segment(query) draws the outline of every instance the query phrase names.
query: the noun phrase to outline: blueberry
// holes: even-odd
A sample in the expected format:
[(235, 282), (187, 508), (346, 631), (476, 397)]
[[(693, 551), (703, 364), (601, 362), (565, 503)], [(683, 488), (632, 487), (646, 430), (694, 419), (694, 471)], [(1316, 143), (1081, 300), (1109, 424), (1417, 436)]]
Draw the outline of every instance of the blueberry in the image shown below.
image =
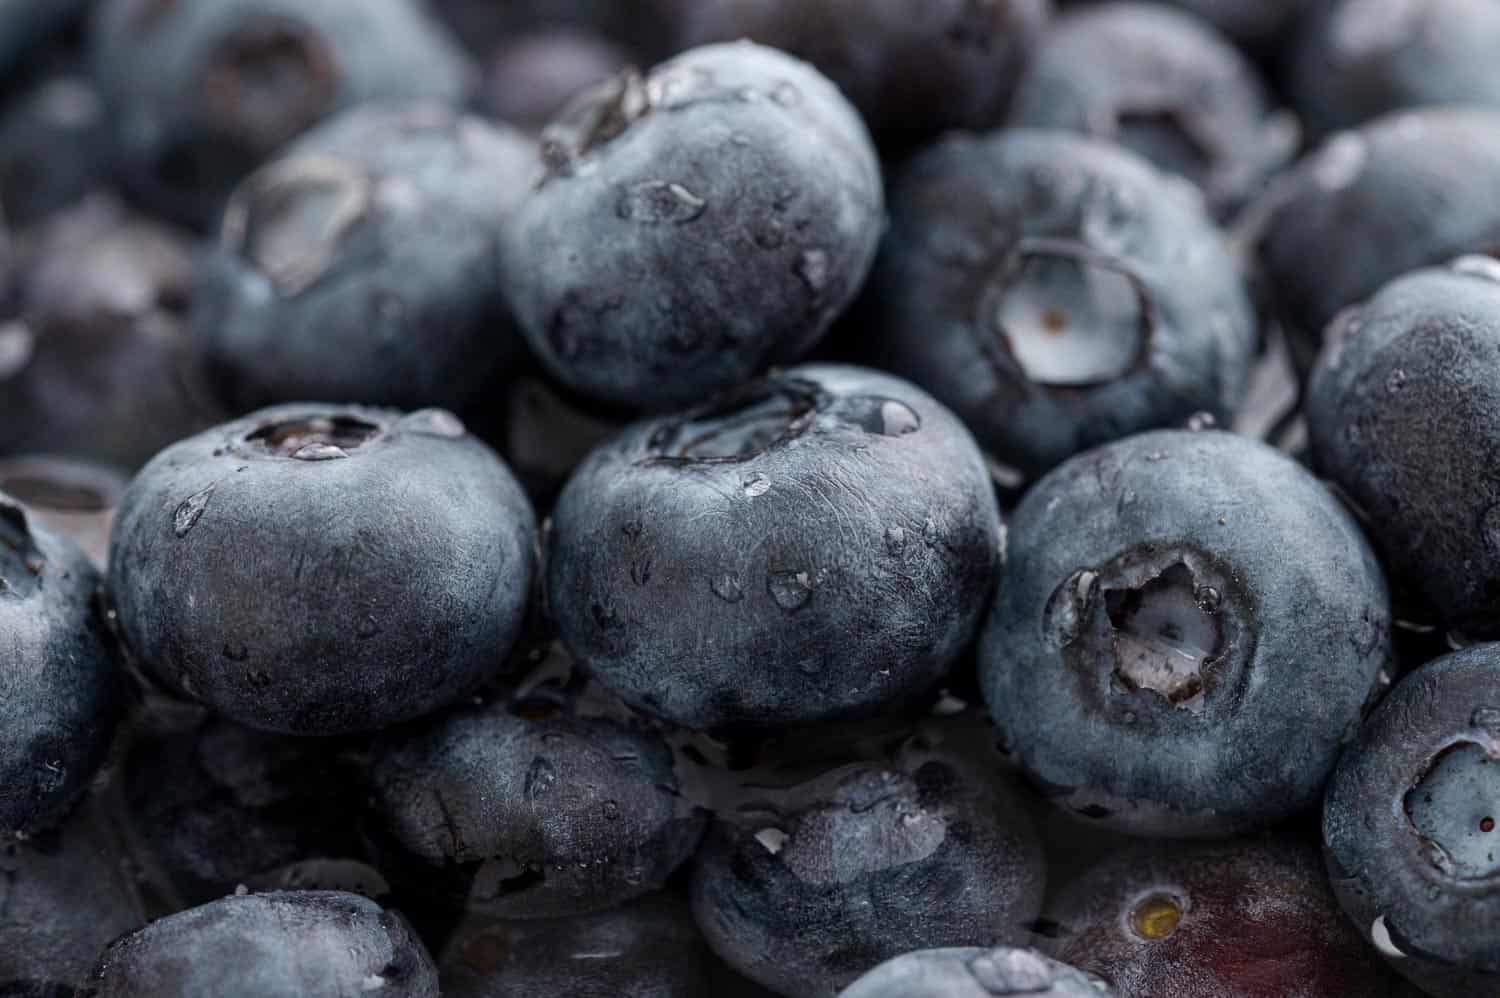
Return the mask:
[(37, 522), (69, 539), (82, 550), (96, 570), (103, 573), (107, 562), (109, 535), (115, 508), (128, 485), (128, 478), (113, 467), (79, 460), (42, 456), (24, 456), (0, 460), (0, 491), (13, 497), (23, 504)]
[(467, 693), (497, 670), (522, 628), (535, 564), (535, 528), (532, 510), (506, 467), (447, 411), (398, 412), (356, 407), (297, 405), (267, 409), (185, 440), (163, 451), (136, 477), (121, 504), (112, 540), (110, 582), (125, 640), (157, 680), (241, 723), (269, 731), (307, 735), (374, 729), (426, 713)]
[(337, 754), (343, 746), (315, 739), (296, 739), (261, 733), (226, 721), (199, 717), (194, 721), (134, 739), (124, 763), (121, 792), (131, 836), (142, 854), (141, 865), (155, 871), (175, 910), (221, 897), (243, 884), (274, 881), (286, 868), (316, 857), (349, 857), (361, 852), (353, 818), (359, 803), (354, 781)]
[(1424, 270), (1394, 280), (1364, 305), (1351, 308), (1332, 324), (1309, 386), (1306, 409), (1313, 455), (1320, 469), (1340, 485), (1367, 518), (1372, 534), (1389, 559), (1396, 579), (1416, 589), (1446, 626), (1470, 635), (1500, 636), (1500, 487), (1489, 459), (1491, 442), (1500, 440), (1500, 262), (1487, 257), (1468, 257), (1449, 270)]
[(630, 53), (603, 36), (578, 28), (549, 28), (503, 36), (492, 48), (487, 58), (483, 102), (486, 112), (495, 117), (526, 128), (539, 130), (577, 94), (614, 76), (630, 65)]
[(1312, 4), (1293, 44), (1289, 46), (1289, 87), (1304, 122), (1315, 135), (1353, 126), (1387, 112), (1411, 106), (1449, 103), (1500, 104), (1500, 74), (1490, 56), (1500, 39), (1500, 11), (1483, 0), (1325, 0)]
[(1357, 931), (1366, 934), (1394, 968), (1438, 998), (1454, 998), (1494, 991), (1500, 983), (1500, 890), (1496, 886), (1500, 852), (1500, 768), (1493, 763), (1500, 754), (1500, 645), (1479, 645), (1439, 659), (1405, 678), (1376, 709), (1344, 756), (1328, 786), (1323, 815), (1325, 855), (1339, 901)]
[(692, 885), (693, 909), (701, 930), (720, 957), (740, 972), (787, 998), (829, 998), (880, 963), (915, 949), (1019, 942), (1041, 907), (1044, 873), (1041, 844), (1019, 799), (997, 777), (992, 767), (978, 765), (967, 756), (913, 737), (885, 755), (825, 766), (820, 776), (788, 785), (757, 780), (738, 806), (721, 811), (697, 860)]
[(1303, 9), (1311, 6), (1314, 0), (1164, 0), (1174, 6), (1180, 8), (1206, 20), (1240, 44), (1254, 51), (1262, 50), (1280, 39), (1288, 29), (1295, 24)]
[(373, 812), (369, 834), (383, 865), (394, 878), (441, 905), (503, 919), (560, 917), (602, 910), (660, 888), (693, 851), (702, 834), (704, 816), (679, 796), (671, 751), (660, 738), (634, 725), (607, 718), (570, 716), (522, 717), (499, 705), (465, 708), (416, 731), (391, 734), (377, 749), (370, 780)]
[(353, 998), (375, 992), (385, 998), (438, 998), (438, 979), (432, 960), (401, 918), (363, 897), (335, 892), (286, 892), (256, 895), (235, 895), (164, 918), (115, 942), (104, 952), (87, 983), (78, 992), (79, 998), (329, 998)]
[(10, 415), (0, 430), (0, 451), (62, 453), (88, 457), (134, 470), (165, 445), (222, 419), (195, 366), (186, 315), (192, 298), (192, 247), (182, 234), (130, 211), (112, 198), (101, 194), (53, 218), (33, 237), (19, 281), (20, 318), (0, 327), (0, 402)]
[(96, 600), (100, 577), (80, 548), (45, 526), (12, 497), (0, 493), (0, 633), (6, 636), (0, 716), (0, 838), (37, 832), (55, 824), (88, 787), (109, 746), (119, 706), (119, 660), (106, 634)]
[(1279, 168), (1295, 153), (1296, 129), (1286, 117), (1272, 117), (1271, 99), (1252, 64), (1209, 25), (1190, 14), (1153, 3), (1111, 3), (1068, 15), (1046, 34), (1020, 80), (1007, 120), (1014, 126), (1064, 129), (1118, 142), (1168, 172), (1188, 178), (1203, 189), (1212, 207), (1222, 215), (1242, 204), (1270, 171)]
[(23, 998), (53, 998), (47, 983), (71, 998), (74, 987), (88, 974), (98, 953), (112, 940), (145, 924), (147, 915), (127, 864), (122, 862), (108, 812), (100, 800), (90, 799), (80, 804), (57, 829), (44, 832), (24, 842), (10, 842), (0, 848), (0, 881), (3, 885), (5, 916), (0, 922), (0, 996)]
[(1020, 129), (983, 136), (952, 136), (912, 160), (891, 193), (893, 224), (871, 285), (886, 365), (926, 387), (962, 417), (989, 452), (1029, 473), (1039, 474), (1077, 451), (1144, 429), (1179, 424), (1201, 409), (1227, 417), (1244, 394), (1257, 334), (1248, 298), (1221, 236), (1194, 197), (1128, 151), (1076, 135)]
[(991, 998), (1008, 995), (1033, 995), (1039, 998), (1111, 998), (1112, 992), (1097, 978), (1050, 959), (1036, 951), (1016, 949), (949, 948), (917, 951), (889, 960), (864, 976), (840, 994), (839, 998)]
[(859, 290), (875, 251), (883, 220), (880, 168), (861, 120), (832, 84), (808, 66), (774, 50), (745, 43), (695, 48), (642, 77), (630, 71), (580, 96), (542, 134), (546, 176), (515, 214), (502, 254), (505, 285), (531, 346), (553, 375), (578, 391), (615, 403), (658, 409), (695, 403), (714, 390), (731, 387), (771, 364), (796, 358), (818, 339)]
[(699, 998), (714, 993), (713, 957), (697, 930), (686, 903), (661, 893), (597, 914), (571, 918), (521, 921), (469, 920), (458, 928), (438, 962), (445, 998), (556, 998), (560, 996), (608, 995), (612, 998)]
[(900, 0), (678, 0), (683, 35), (692, 44), (748, 38), (806, 59), (831, 78), (856, 106), (883, 144), (901, 147), (953, 128), (992, 128), (1000, 123), (1020, 69), (1049, 19), (1051, 0), (1009, 0), (1003, 3), (975, 3), (970, 0), (932, 0), (917, 7)]
[(1299, 345), (1315, 344), (1338, 310), (1368, 298), (1388, 281), (1408, 271), (1500, 245), (1500, 110), (1446, 107), (1418, 109), (1385, 116), (1357, 130), (1332, 137), (1306, 158), (1291, 179), (1273, 192), (1267, 227), (1260, 241), (1260, 261), (1278, 312)]
[(78, 23), (93, 0), (50, 0), (42, 4), (34, 0), (0, 0), (0, 77), (9, 77), (30, 60), (49, 52), (55, 39)]
[(768, 726), (860, 714), (923, 692), (941, 678), (972, 639), (1001, 559), (1001, 522), (983, 460), (963, 426), (931, 398), (898, 379), (853, 367), (805, 366), (760, 380), (679, 415), (636, 424), (597, 449), (578, 467), (555, 506), (549, 540), (548, 603), (566, 644), (599, 681), (639, 709), (693, 728)]
[(1207, 844), (1157, 844), (1126, 850), (1074, 880), (1049, 907), (1048, 918), (1059, 927), (1052, 955), (1104, 978), (1122, 998), (1416, 998), (1411, 989), (1383, 967), (1359, 935), (1340, 916), (1314, 849), (1292, 840), (1274, 839)]
[(93, 70), (108, 105), (120, 183), (156, 210), (201, 229), (212, 224), (232, 187), (280, 146), (332, 112), (363, 101), (402, 98), (461, 99), (469, 84), (470, 67), (446, 33), (413, 0), (192, 0), (102, 0), (93, 22)]
[(517, 133), (435, 103), (370, 104), (343, 113), (303, 136), (242, 184), (228, 204), (222, 230), (222, 249), (199, 270), (192, 322), (212, 384), (235, 411), (309, 398), (416, 408), (427, 405), (460, 406), (486, 388), (522, 352), (494, 273), (494, 253), (502, 223), (539, 171), (534, 144)]
[(26, 228), (82, 199), (85, 195), (105, 183), (107, 177), (106, 130), (101, 94), (91, 79), (70, 64), (47, 73), (13, 94), (0, 111), (0, 204), (9, 222)]
[(1069, 813), (1138, 835), (1221, 835), (1290, 815), (1315, 803), (1343, 743), (1351, 736), (1390, 656), (1390, 611), (1385, 581), (1355, 521), (1313, 475), (1262, 443), (1220, 432), (1161, 431), (1126, 439), (1073, 458), (1044, 479), (1023, 499), (1011, 522), (1009, 560), (980, 648), (981, 680), (1002, 741), (1039, 788)]

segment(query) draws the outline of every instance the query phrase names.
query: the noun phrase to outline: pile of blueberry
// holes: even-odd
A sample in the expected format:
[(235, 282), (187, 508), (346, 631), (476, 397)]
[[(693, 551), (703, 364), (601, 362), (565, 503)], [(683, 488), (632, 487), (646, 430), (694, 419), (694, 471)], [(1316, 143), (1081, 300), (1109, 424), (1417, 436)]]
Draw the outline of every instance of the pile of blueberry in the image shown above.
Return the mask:
[(16, 998), (1471, 998), (1500, 991), (1500, 52), (1500, 4), (1480, 0), (0, 0), (0, 997)]

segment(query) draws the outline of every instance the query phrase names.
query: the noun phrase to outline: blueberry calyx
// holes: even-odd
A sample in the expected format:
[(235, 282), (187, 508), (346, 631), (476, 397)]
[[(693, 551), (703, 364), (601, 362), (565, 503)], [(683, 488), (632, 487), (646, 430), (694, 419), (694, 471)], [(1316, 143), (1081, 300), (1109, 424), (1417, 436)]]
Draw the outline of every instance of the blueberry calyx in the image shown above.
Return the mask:
[(981, 349), (1000, 377), (1052, 390), (1065, 391), (1095, 387), (1116, 381), (1147, 364), (1159, 319), (1157, 303), (1146, 281), (1129, 261), (1073, 239), (1030, 237), (1016, 241), (979, 297), (979, 319), (974, 328), (980, 332)]
[(347, 458), (351, 452), (381, 435), (383, 431), (377, 425), (349, 416), (313, 416), (305, 418), (267, 423), (248, 434), (243, 440), (244, 448), (256, 453), (307, 461)]

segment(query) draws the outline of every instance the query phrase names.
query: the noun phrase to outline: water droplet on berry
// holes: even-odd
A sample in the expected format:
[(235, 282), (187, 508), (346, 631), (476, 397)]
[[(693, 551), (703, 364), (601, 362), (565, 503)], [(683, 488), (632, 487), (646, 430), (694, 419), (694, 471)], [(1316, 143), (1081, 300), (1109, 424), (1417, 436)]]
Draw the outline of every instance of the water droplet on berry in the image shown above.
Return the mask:
[(215, 485), (210, 485), (181, 502), (174, 511), (173, 522), (175, 537), (183, 538), (196, 526), (206, 509), (214, 490)]

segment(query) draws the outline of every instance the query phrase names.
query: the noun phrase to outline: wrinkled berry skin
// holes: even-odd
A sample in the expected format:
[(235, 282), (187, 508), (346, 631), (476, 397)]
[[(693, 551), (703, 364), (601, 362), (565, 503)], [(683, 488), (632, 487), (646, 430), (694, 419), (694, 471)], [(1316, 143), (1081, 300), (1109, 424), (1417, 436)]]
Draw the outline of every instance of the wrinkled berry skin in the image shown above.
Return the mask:
[(499, 705), (470, 708), (442, 717), (420, 732), (392, 735), (378, 747), (370, 782), (373, 812), (368, 832), (384, 870), (445, 906), (504, 919), (561, 917), (599, 911), (658, 889), (692, 853), (702, 834), (704, 816), (678, 796), (671, 752), (663, 740), (643, 730), (606, 718), (556, 717), (530, 720)]
[(0, 451), (7, 453), (55, 453), (92, 458), (134, 471), (162, 448), (223, 418), (196, 369), (186, 314), (193, 296), (192, 246), (182, 233), (137, 214), (105, 194), (87, 199), (39, 228), (19, 278), (20, 320), (0, 333), (8, 360), (0, 361), (0, 404), (9, 415), (0, 428)]
[(931, 398), (899, 379), (855, 367), (808, 365), (748, 385), (686, 414), (635, 424), (596, 449), (576, 470), (554, 508), (549, 539), (548, 602), (565, 644), (599, 681), (637, 708), (691, 728), (765, 727), (866, 713), (925, 691), (943, 676), (974, 635), (1001, 559), (1000, 518), (983, 459), (963, 426)]
[(557, 998), (561, 996), (607, 995), (611, 998), (698, 998), (715, 993), (713, 971), (715, 961), (697, 929), (686, 904), (663, 893), (597, 914), (569, 918), (520, 921), (469, 920), (458, 927), (438, 962), (444, 998)]
[(1307, 128), (1316, 135), (1354, 126), (1385, 113), (1408, 107), (1446, 103), (1500, 105), (1500, 73), (1491, 57), (1500, 38), (1500, 10), (1482, 0), (1320, 0), (1308, 4), (1309, 13), (1300, 26), (1288, 59), (1290, 92)]
[(1268, 446), (1229, 433), (1164, 431), (1130, 438), (1078, 456), (1048, 475), (1022, 500), (1011, 522), (1009, 560), (980, 647), (981, 683), (1001, 740), (1038, 787), (1067, 812), (1134, 835), (1225, 835), (1285, 817), (1314, 804), (1343, 744), (1351, 737), (1391, 655), (1387, 585), (1355, 521), (1315, 477)]
[(0, 631), (5, 637), (0, 663), (0, 763), (0, 837), (35, 833), (54, 825), (87, 788), (108, 748), (120, 706), (119, 659), (100, 618), (96, 597), (101, 582), (97, 572), (77, 545), (46, 527), (9, 495), (0, 494)]
[(521, 630), (534, 569), (536, 537), (533, 512), (506, 466), (442, 409), (409, 413), (354, 407), (295, 405), (267, 409), (180, 442), (162, 452), (136, 477), (119, 507), (111, 548), (110, 584), (125, 641), (158, 681), (245, 725), (277, 733), (328, 735), (375, 729), (422, 715), (467, 693), (496, 671)]
[(295, 864), (315, 858), (348, 857), (360, 852), (354, 821), (359, 802), (354, 781), (338, 757), (340, 743), (265, 734), (221, 719), (200, 718), (197, 722), (150, 735), (137, 735), (123, 764), (122, 793), (132, 837), (142, 851), (141, 865), (157, 872), (176, 909), (201, 904), (233, 892), (238, 885), (268, 881)]
[(1278, 314), (1299, 343), (1315, 352), (1322, 333), (1340, 309), (1370, 298), (1383, 284), (1412, 269), (1444, 263), (1459, 255), (1500, 246), (1500, 110), (1443, 107), (1417, 109), (1384, 116), (1352, 132), (1332, 137), (1304, 160), (1284, 190), (1273, 194), (1275, 205), (1259, 247), (1260, 262)]
[(77, 998), (289, 998), (293, 995), (326, 998), (360, 998), (373, 992), (389, 998), (438, 998), (438, 979), (432, 960), (401, 917), (360, 896), (336, 892), (282, 892), (256, 895), (234, 895), (162, 919), (113, 943), (104, 953)]
[(871, 971), (841, 993), (838, 998), (992, 998), (996, 995), (1022, 994), (1045, 998), (1113, 998), (1112, 992), (1098, 979), (1034, 951), (1001, 948), (992, 950), (959, 947), (916, 951), (890, 960)]
[(809, 66), (772, 49), (739, 43), (696, 48), (654, 69), (645, 79), (629, 72), (582, 95), (542, 133), (547, 175), (513, 216), (502, 255), (505, 286), (528, 340), (543, 364), (567, 386), (601, 400), (660, 410), (695, 403), (716, 390), (732, 387), (770, 365), (793, 360), (813, 345), (859, 290), (874, 255), (884, 219), (880, 169), (864, 125), (835, 87)]
[[(1137, 156), (1108, 144), (1071, 134), (1016, 129), (983, 136), (951, 136), (910, 161), (891, 189), (892, 225), (871, 283), (882, 364), (929, 390), (963, 419), (989, 453), (1036, 476), (1078, 451), (1141, 430), (1181, 423), (1200, 410), (1227, 417), (1243, 398), (1257, 335), (1251, 307), (1237, 269), (1200, 202)], [(1112, 368), (1072, 375), (1065, 341), (1052, 348), (1048, 373), (1032, 372), (1017, 352), (1020, 342), (1001, 319), (1002, 310), (1030, 296), (1023, 266), (1073, 266), (1078, 272), (1128, 283), (1131, 351)], [(1048, 312), (1054, 334), (1082, 335), (1101, 320), (1092, 302), (1063, 302)]]
[(1453, 998), (1494, 992), (1500, 984), (1500, 894), (1495, 861), (1500, 805), (1494, 762), (1500, 755), (1500, 645), (1478, 645), (1436, 660), (1407, 676), (1376, 709), (1344, 756), (1329, 785), (1322, 816), (1325, 857), (1336, 895), (1356, 931), (1373, 937), (1391, 966), (1435, 997)]
[(915, 5), (899, 0), (677, 0), (684, 38), (690, 44), (746, 38), (781, 49), (812, 63), (848, 96), (882, 144), (903, 147), (950, 129), (980, 129), (998, 126), (1022, 65), (1049, 20), (1051, 0), (1008, 0), (1002, 3), (973, 3), (966, 0), (941, 0)]
[(92, 34), (93, 69), (107, 102), (120, 184), (155, 210), (199, 229), (211, 227), (235, 184), (288, 141), (333, 112), (365, 101), (404, 98), (459, 102), (470, 84), (470, 67), (454, 43), (419, 4), (404, 0), (205, 0), (104, 0), (95, 15)]
[(1245, 840), (1227, 843), (1142, 845), (1117, 854), (1073, 881), (1049, 907), (1047, 919), (1058, 926), (1059, 937), (1050, 945), (1054, 957), (1102, 977), (1124, 998), (1419, 998), (1407, 984), (1381, 966), (1373, 951), (1339, 915), (1314, 849), (1286, 840)]
[(432, 404), (458, 408), (492, 383), (524, 349), (506, 310), (494, 266), (495, 246), (504, 217), (526, 192), (538, 169), (534, 145), (518, 132), (433, 103), (402, 103), (368, 105), (345, 112), (299, 139), (241, 185), (226, 209), (220, 247), (198, 271), (192, 322), (206, 372), (217, 392), (236, 413), (279, 402), (313, 399), (418, 408)]
[(46, 985), (67, 989), (61, 993), (71, 998), (74, 988), (89, 973), (100, 951), (117, 937), (140, 927), (148, 918), (126, 864), (122, 862), (103, 807), (94, 799), (81, 803), (58, 829), (45, 832), (26, 842), (11, 842), (0, 848), (0, 874), (5, 882), (5, 919), (0, 924), (0, 996), (51, 998)]
[(1295, 151), (1295, 131), (1271, 122), (1271, 99), (1253, 66), (1227, 40), (1194, 16), (1155, 3), (1111, 3), (1073, 13), (1058, 22), (1044, 37), (1020, 81), (1007, 118), (1011, 126), (1068, 130), (1123, 144), (1167, 172), (1185, 177), (1200, 186), (1216, 213), (1223, 214), (1244, 202), (1269, 172), (1282, 165)]
[(692, 884), (692, 904), (700, 928), (720, 958), (742, 973), (785, 998), (830, 998), (878, 964), (916, 949), (1018, 942), (1040, 910), (1045, 873), (1040, 841), (1020, 800), (990, 772), (951, 752), (927, 748), (919, 739), (906, 742), (888, 758), (846, 764), (786, 789), (756, 786), (743, 805), (720, 814), (698, 856)]
[(1500, 637), (1500, 483), (1493, 474), (1492, 450), (1500, 438), (1500, 262), (1479, 256), (1457, 266), (1475, 265), (1474, 271), (1424, 270), (1395, 280), (1364, 305), (1351, 308), (1332, 324), (1310, 382), (1305, 405), (1313, 458), (1321, 472), (1339, 484), (1367, 518), (1372, 536), (1387, 556), (1396, 578), (1423, 595), (1432, 613), (1452, 628), (1470, 636)]

